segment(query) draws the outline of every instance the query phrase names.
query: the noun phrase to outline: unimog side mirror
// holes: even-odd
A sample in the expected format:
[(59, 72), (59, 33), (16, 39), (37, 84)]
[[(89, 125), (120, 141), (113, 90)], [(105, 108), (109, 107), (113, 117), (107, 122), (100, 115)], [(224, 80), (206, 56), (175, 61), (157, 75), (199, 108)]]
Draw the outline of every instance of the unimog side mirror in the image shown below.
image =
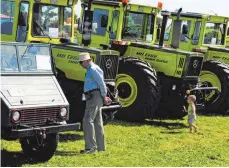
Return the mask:
[(229, 28), (228, 26), (227, 32), (227, 36), (229, 36)]
[(101, 20), (101, 27), (106, 28), (108, 24), (108, 16), (104, 15), (102, 15)]
[(188, 31), (188, 27), (185, 23), (182, 28), (182, 33), (183, 35), (187, 35), (189, 30)]
[(26, 25), (27, 21), (27, 13), (25, 12), (21, 12), (19, 13), (18, 22), (18, 26), (27, 26), (27, 23)]

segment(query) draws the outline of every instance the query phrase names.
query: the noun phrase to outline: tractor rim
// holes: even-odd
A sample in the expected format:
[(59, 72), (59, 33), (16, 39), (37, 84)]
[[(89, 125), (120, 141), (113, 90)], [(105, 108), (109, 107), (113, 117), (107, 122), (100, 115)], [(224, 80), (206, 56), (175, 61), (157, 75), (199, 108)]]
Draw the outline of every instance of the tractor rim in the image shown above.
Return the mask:
[(125, 107), (127, 107), (133, 104), (137, 97), (138, 90), (137, 85), (134, 79), (130, 76), (126, 74), (118, 74), (117, 76), (116, 87), (118, 90), (118, 97), (122, 106)]
[[(221, 93), (221, 83), (218, 77), (213, 73), (209, 71), (201, 71), (200, 76), (200, 82), (203, 84), (208, 87), (218, 87), (218, 88)], [(206, 96), (206, 98), (208, 101), (214, 96), (215, 92), (216, 91), (209, 91)]]

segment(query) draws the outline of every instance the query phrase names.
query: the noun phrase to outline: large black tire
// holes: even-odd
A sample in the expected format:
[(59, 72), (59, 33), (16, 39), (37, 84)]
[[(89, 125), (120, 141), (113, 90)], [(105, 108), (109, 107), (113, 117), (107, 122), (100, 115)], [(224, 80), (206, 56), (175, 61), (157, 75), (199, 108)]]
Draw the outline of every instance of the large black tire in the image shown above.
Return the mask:
[(71, 123), (82, 122), (82, 121), (84, 114), (86, 104), (83, 100), (82, 102), (83, 84), (83, 82), (71, 80), (66, 77), (64, 72), (58, 69), (58, 72), (57, 79), (68, 101), (70, 106), (69, 117), (68, 123)]
[[(159, 83), (157, 77), (156, 71), (147, 63), (136, 58), (130, 57), (123, 57), (120, 61), (119, 63), (119, 67), (117, 81), (121, 80), (119, 78), (122, 74), (130, 76), (134, 81), (136, 83), (137, 89), (137, 97), (133, 100), (136, 100), (131, 104), (120, 109), (116, 115), (115, 116), (119, 119), (132, 122), (139, 121), (144, 121), (145, 119), (154, 117), (154, 114), (157, 107), (160, 101), (160, 90)], [(121, 104), (123, 105), (121, 99), (125, 98), (129, 96), (133, 90), (131, 88), (128, 83), (125, 83), (125, 78), (122, 79), (124, 79), (122, 83), (117, 82), (117, 88), (119, 92), (119, 96)]]
[(35, 137), (28, 137), (22, 138), (20, 139), (21, 147), (23, 151), (26, 156), (31, 158), (34, 160), (44, 162), (49, 160), (55, 153), (58, 145), (59, 139), (59, 134), (55, 134), (48, 134), (46, 138), (47, 139), (44, 139), (42, 144), (38, 144), (37, 138)]
[(222, 114), (228, 111), (229, 109), (229, 67), (228, 65), (221, 62), (215, 61), (205, 61), (203, 65), (202, 71), (200, 76), (202, 84), (205, 83), (204, 87), (205, 86), (214, 86), (211, 82), (207, 81), (203, 81), (203, 72), (205, 71), (213, 73), (216, 77), (217, 75), (219, 82), (220, 80), (221, 90), (220, 97), (215, 101), (214, 102), (215, 96), (214, 94), (211, 99), (210, 98), (206, 105), (206, 112), (211, 113), (218, 113)]

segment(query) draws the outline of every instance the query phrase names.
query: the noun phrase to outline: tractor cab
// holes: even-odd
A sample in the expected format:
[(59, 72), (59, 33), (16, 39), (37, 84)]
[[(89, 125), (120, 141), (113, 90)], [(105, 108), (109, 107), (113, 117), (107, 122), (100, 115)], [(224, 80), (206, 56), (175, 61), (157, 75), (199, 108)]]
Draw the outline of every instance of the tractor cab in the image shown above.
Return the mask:
[(1, 33), (3, 41), (14, 41), (21, 42), (30, 41), (45, 43), (60, 43), (60, 39), (64, 39), (73, 40), (73, 35), (75, 23), (75, 17), (73, 14), (74, 9), (74, 5), (78, 1), (49, 1), (45, 0), (25, 1), (17, 0), (13, 1), (3, 0), (1, 3), (1, 17), (4, 17), (1, 20)]
[[(226, 44), (229, 25), (228, 23), (229, 19), (228, 17), (218, 16), (214, 15), (210, 15), (198, 13), (182, 12), (180, 15), (180, 19), (182, 23), (182, 33), (180, 37), (180, 44), (179, 48), (185, 50), (192, 51), (196, 51), (198, 52), (202, 50), (203, 53), (208, 51), (205, 50), (210, 47), (217, 48), (225, 48)], [(177, 12), (171, 12), (171, 14), (167, 21), (166, 30), (164, 36), (165, 37), (164, 42), (165, 46), (171, 47), (171, 42), (173, 27), (174, 20), (176, 20)]]
[[(94, 0), (92, 3), (93, 18), (92, 29), (91, 44), (92, 46), (101, 47), (96, 41), (101, 41), (106, 42), (103, 44), (113, 43), (117, 43), (121, 40), (121, 43), (135, 42), (139, 42), (152, 43), (155, 41), (156, 37), (155, 24), (156, 26), (156, 17), (161, 9), (162, 5), (160, 2), (160, 7), (156, 7), (134, 4), (130, 3), (126, 0), (106, 1), (100, 1)], [(84, 0), (82, 3), (81, 20), (84, 20), (85, 12), (87, 8), (88, 1)], [(78, 35), (77, 37), (78, 41), (81, 41), (82, 36)], [(81, 32), (83, 27), (79, 27), (79, 31)], [(106, 5), (109, 3), (111, 5)]]

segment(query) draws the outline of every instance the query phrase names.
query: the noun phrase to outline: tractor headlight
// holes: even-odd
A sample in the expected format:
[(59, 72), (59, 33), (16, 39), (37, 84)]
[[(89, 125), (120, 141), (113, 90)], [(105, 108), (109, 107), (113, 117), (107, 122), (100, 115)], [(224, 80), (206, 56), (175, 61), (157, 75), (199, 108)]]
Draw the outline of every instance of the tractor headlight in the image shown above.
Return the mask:
[(19, 111), (13, 111), (12, 114), (12, 121), (15, 123), (20, 121), (21, 115)]
[(60, 112), (60, 117), (62, 118), (66, 118), (67, 116), (68, 111), (66, 107), (61, 107)]

